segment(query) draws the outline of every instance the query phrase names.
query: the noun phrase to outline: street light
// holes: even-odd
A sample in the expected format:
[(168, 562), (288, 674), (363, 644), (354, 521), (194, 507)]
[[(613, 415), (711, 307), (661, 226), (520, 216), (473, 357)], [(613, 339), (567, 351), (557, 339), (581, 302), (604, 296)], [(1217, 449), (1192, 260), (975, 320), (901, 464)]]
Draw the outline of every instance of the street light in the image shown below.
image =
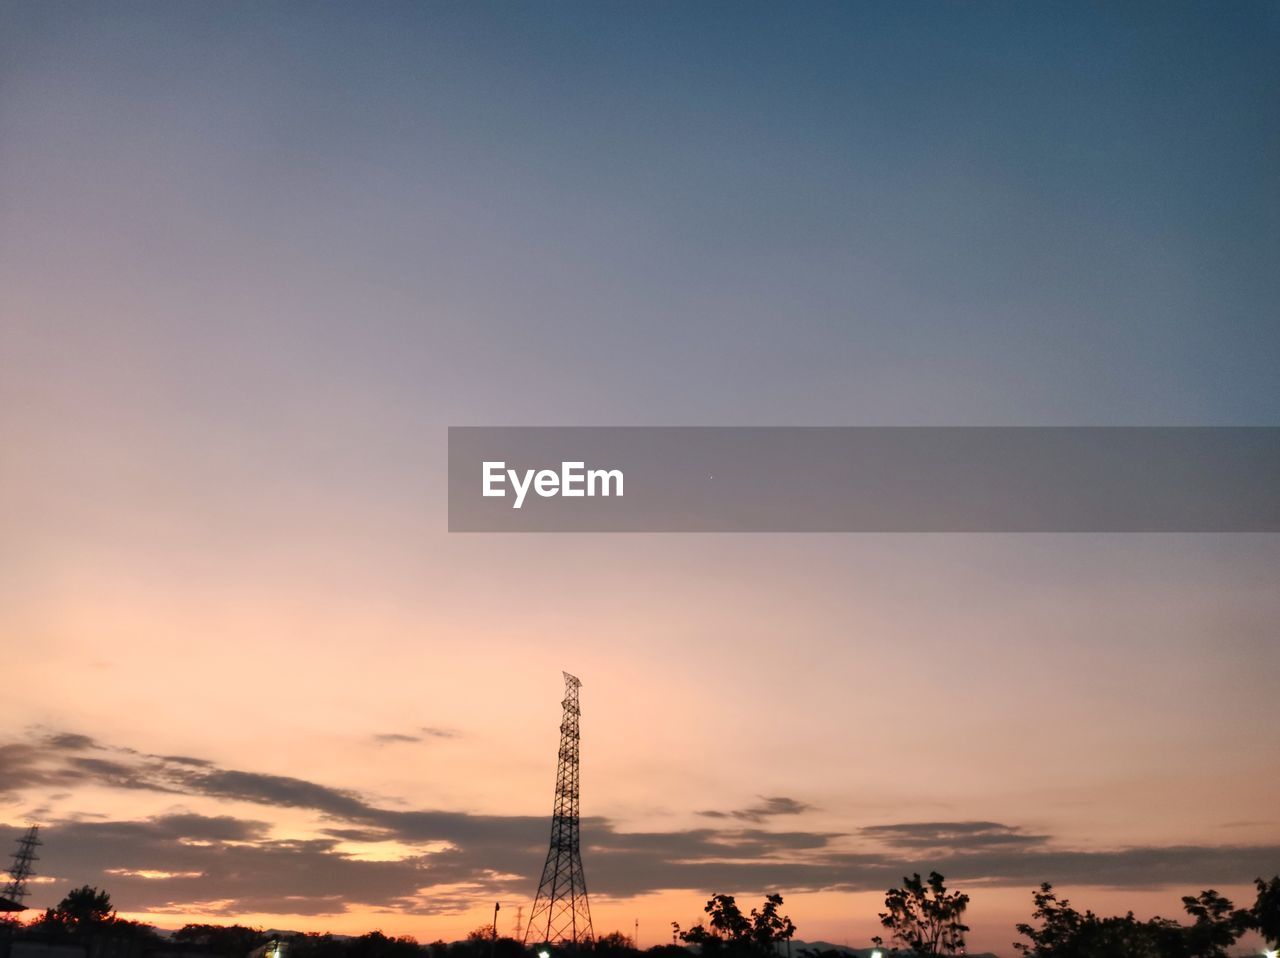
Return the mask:
[(1280, 951), (1273, 949), (1264, 952), (1264, 958), (1280, 958)]
[(537, 954), (537, 958), (551, 958), (549, 950), (540, 950)]
[(883, 958), (883, 954), (880, 950), (876, 949), (871, 952), (870, 958)]

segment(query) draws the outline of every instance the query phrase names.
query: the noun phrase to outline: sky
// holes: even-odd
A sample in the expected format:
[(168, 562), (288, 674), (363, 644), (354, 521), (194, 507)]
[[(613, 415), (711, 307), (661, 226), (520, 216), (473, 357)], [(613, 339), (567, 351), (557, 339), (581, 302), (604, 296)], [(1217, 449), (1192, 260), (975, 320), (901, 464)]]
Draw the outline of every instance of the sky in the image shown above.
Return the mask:
[(1280, 542), (1275, 535), (450, 535), (444, 530), (448, 425), (1274, 425), (1280, 422), (1280, 14), (1269, 4), (57, 3), (0, 4), (0, 620), (6, 693), (0, 752), (0, 847), (33, 820), (46, 838), (30, 904), (43, 908), (82, 882), (107, 888), (121, 912), (171, 928), (198, 919), (450, 939), (531, 901), (546, 848), (564, 668), (581, 676), (583, 855), (597, 931), (635, 928), (646, 946), (695, 921), (708, 894), (781, 892), (803, 939), (866, 944), (886, 887), (934, 866), (971, 896), (971, 947), (1007, 954), (1041, 880), (1098, 910), (1176, 914), (1179, 897), (1212, 886), (1245, 902), (1254, 876), (1280, 871), (1280, 756), (1273, 718), (1280, 684)]

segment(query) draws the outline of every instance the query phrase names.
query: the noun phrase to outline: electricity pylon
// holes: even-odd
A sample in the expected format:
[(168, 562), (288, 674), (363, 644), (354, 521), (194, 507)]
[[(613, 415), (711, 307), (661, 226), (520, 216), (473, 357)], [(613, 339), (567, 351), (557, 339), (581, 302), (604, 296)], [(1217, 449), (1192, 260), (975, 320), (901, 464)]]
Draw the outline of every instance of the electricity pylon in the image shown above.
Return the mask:
[[(21, 906), (28, 895), (27, 882), (34, 872), (33, 863), (39, 859), (34, 850), (42, 843), (38, 837), (39, 825), (31, 825), (23, 836), (19, 837), (9, 872), (10, 879), (0, 896)], [(6, 916), (12, 919), (14, 913), (10, 913)]]
[(579, 689), (582, 682), (576, 677), (564, 671), (565, 687), (558, 765), (549, 850), (524, 938), (524, 944), (546, 943), (574, 945), (589, 942), (593, 936), (587, 891), (580, 851), (579, 808)]

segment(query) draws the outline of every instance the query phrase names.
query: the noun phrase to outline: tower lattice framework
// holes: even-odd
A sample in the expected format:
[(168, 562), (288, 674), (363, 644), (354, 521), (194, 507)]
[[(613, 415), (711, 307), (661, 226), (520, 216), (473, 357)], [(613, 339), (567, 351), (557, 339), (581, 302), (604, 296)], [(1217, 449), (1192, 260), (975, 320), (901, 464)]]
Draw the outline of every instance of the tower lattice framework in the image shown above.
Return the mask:
[(551, 828), (550, 847), (524, 938), (524, 943), (578, 944), (590, 941), (593, 936), (588, 897), (580, 851), (579, 806), (579, 689), (582, 682), (576, 677), (564, 671), (565, 690), (554, 807)]
[(34, 872), (34, 864), (38, 859), (35, 849), (42, 844), (38, 836), (39, 825), (31, 825), (28, 829), (18, 840), (9, 871), (9, 880), (0, 896), (18, 904), (23, 904), (28, 894), (27, 883)]

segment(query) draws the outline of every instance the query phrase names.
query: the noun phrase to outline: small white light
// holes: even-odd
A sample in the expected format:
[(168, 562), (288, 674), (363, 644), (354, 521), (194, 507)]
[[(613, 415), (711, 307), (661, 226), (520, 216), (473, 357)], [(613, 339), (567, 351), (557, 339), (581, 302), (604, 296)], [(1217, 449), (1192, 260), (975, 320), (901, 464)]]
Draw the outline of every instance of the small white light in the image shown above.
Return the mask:
[(883, 953), (878, 949), (871, 952), (870, 958), (883, 958)]
[(1264, 953), (1265, 958), (1280, 958), (1280, 951), (1276, 950), (1269, 950)]
[(537, 958), (550, 958), (550, 952), (546, 950), (542, 950), (537, 953)]

